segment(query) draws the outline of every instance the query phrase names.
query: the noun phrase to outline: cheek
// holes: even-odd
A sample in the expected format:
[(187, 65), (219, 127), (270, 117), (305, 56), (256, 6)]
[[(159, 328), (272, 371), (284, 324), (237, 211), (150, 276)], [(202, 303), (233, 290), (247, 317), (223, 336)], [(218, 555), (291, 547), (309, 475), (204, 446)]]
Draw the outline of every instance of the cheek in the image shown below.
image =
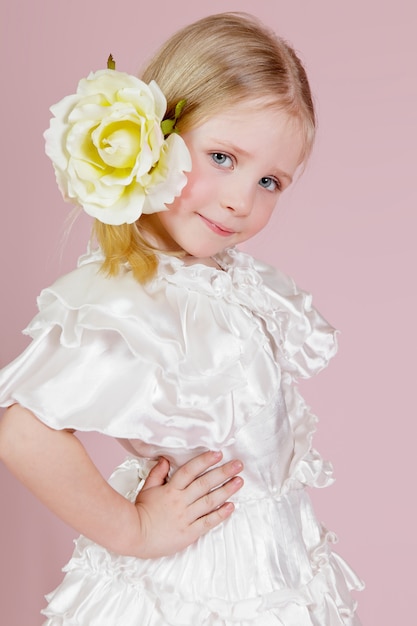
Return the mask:
[(252, 236), (263, 230), (270, 220), (273, 212), (273, 206), (271, 209), (262, 207), (256, 213), (253, 220), (252, 225), (251, 223), (252, 229)]
[(192, 168), (191, 172), (187, 174), (187, 183), (182, 192), (178, 204), (182, 201), (190, 206), (190, 203), (196, 207), (209, 203), (218, 188), (219, 182), (216, 176), (216, 171), (206, 160), (204, 156), (192, 154)]
[(200, 196), (204, 195), (204, 189), (207, 185), (206, 181), (207, 173), (203, 171), (201, 165), (196, 158), (192, 158), (192, 168), (191, 172), (187, 173), (187, 182), (181, 194), (175, 202), (174, 204), (180, 204), (182, 199), (183, 202), (192, 201)]
[(201, 206), (208, 202), (213, 194), (214, 182), (207, 176), (200, 176), (196, 173), (194, 178), (190, 182), (190, 186), (187, 194), (185, 197), (188, 201)]

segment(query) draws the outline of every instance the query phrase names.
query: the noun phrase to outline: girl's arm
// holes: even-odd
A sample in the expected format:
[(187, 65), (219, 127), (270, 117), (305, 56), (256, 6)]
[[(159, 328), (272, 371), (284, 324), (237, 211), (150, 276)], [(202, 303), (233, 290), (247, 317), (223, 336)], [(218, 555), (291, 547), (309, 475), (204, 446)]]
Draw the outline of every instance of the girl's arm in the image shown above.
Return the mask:
[(116, 553), (144, 558), (153, 558), (175, 553), (197, 540), (200, 536), (226, 519), (232, 513), (234, 506), (226, 500), (242, 486), (243, 480), (236, 475), (243, 469), (240, 461), (231, 461), (219, 467), (208, 469), (221, 460), (221, 453), (208, 452), (198, 456), (184, 465), (165, 483), (169, 468), (168, 460), (163, 459), (153, 468), (137, 498), (136, 504), (129, 502), (109, 485), (93, 463), (82, 444), (72, 432), (64, 430), (52, 430), (26, 409), (16, 404), (6, 411), (0, 423), (0, 457), (14, 475), (57, 515), (77, 531)]

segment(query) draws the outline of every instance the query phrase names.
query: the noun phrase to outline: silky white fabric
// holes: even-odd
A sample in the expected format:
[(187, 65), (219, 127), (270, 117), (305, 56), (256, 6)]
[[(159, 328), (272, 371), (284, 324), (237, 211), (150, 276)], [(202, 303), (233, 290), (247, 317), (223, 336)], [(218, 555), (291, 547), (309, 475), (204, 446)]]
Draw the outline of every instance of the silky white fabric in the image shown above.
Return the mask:
[(331, 468), (310, 445), (316, 422), (297, 390), (296, 379), (318, 373), (336, 352), (335, 332), (311, 305), (311, 296), (297, 289), (292, 280), (234, 248), (215, 257), (222, 270), (200, 264), (188, 265), (178, 258), (162, 254), (157, 277), (143, 287), (134, 280), (127, 266), (116, 279), (100, 274), (101, 253), (96, 251), (81, 258), (78, 268), (41, 293), (38, 302), (40, 312), (25, 331), (34, 339), (25, 352), (0, 373), (0, 406), (19, 402), (52, 428), (73, 428), (83, 431), (97, 431), (120, 439), (132, 454), (111, 476), (113, 486), (133, 501), (155, 457), (167, 456), (172, 470), (205, 449), (222, 449), (225, 459), (240, 458), (245, 464), (243, 488), (233, 498), (237, 507), (231, 518), (182, 552), (162, 559), (143, 560), (114, 554), (82, 537), (78, 541), (63, 582), (48, 598), (45, 625), (113, 626), (359, 626), (350, 591), (364, 586), (344, 561), (330, 549), (335, 537), (317, 522), (304, 486), (323, 487), (333, 482)]

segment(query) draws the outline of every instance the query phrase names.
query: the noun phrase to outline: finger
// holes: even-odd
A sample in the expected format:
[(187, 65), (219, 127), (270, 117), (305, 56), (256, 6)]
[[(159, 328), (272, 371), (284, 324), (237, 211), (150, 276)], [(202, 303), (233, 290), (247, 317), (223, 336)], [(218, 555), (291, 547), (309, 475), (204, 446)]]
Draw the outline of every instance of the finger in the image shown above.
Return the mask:
[(207, 451), (193, 458), (178, 469), (173, 475), (170, 480), (170, 484), (177, 489), (181, 490), (186, 488), (191, 483), (201, 474), (207, 471), (211, 466), (215, 465), (221, 461), (223, 454), (219, 451)]
[(196, 536), (199, 537), (205, 534), (218, 525), (225, 521), (233, 512), (235, 508), (233, 502), (227, 502), (214, 511), (204, 516), (197, 519), (192, 525), (192, 529)]
[(164, 484), (167, 478), (170, 466), (168, 460), (161, 456), (156, 465), (152, 469), (148, 475), (143, 486), (142, 491), (154, 487), (160, 486)]
[(243, 470), (243, 465), (241, 461), (237, 460), (233, 460), (220, 466), (210, 470), (199, 476), (184, 490), (187, 497), (187, 503), (190, 504), (205, 496), (214, 489), (218, 488), (224, 483)]
[(187, 515), (190, 523), (192, 523), (199, 518), (209, 515), (209, 514), (225, 504), (227, 500), (243, 486), (244, 482), (240, 476), (235, 476), (220, 487), (209, 492), (191, 504), (188, 508)]

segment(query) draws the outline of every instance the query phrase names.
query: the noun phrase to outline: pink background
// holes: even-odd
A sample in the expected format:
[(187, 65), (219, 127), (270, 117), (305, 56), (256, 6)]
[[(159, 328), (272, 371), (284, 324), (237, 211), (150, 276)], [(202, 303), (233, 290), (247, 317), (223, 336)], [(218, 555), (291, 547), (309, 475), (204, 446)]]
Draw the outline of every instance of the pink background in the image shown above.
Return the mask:
[[(86, 243), (90, 223), (83, 215), (64, 244), (62, 240), (68, 207), (60, 198), (49, 161), (44, 155), (42, 133), (49, 123), (48, 106), (74, 90), (80, 77), (103, 67), (111, 51), (120, 69), (134, 73), (163, 39), (183, 24), (210, 13), (226, 10), (252, 11), (292, 42), (306, 63), (318, 106), (320, 125), (316, 151), (302, 180), (285, 195), (270, 227), (247, 246), (250, 251), (294, 276), (302, 287), (313, 292), (317, 306), (341, 332), (339, 355), (328, 370), (301, 388), (321, 420), (314, 445), (335, 464), (336, 485), (313, 495), (319, 517), (340, 536), (339, 550), (367, 582), (367, 590), (359, 596), (361, 618), (367, 626), (389, 626), (414, 623), (416, 538), (414, 455), (416, 434), (415, 362), (410, 355), (415, 348), (416, 130), (416, 14), (413, 1), (352, 0), (344, 3), (327, 0), (190, 1), (74, 0), (69, 4), (55, 0), (3, 2), (1, 44), (3, 192), (0, 260), (2, 305), (1, 309), (0, 366), (9, 362), (28, 342), (20, 332), (35, 312), (35, 299), (41, 288), (72, 267)], [(0, 619), (7, 626), (37, 626), (44, 595), (61, 579), (60, 568), (71, 554), (73, 533), (46, 510), (0, 466), (2, 489)], [(98, 465), (107, 474), (125, 454), (117, 443), (95, 436), (83, 437)]]

